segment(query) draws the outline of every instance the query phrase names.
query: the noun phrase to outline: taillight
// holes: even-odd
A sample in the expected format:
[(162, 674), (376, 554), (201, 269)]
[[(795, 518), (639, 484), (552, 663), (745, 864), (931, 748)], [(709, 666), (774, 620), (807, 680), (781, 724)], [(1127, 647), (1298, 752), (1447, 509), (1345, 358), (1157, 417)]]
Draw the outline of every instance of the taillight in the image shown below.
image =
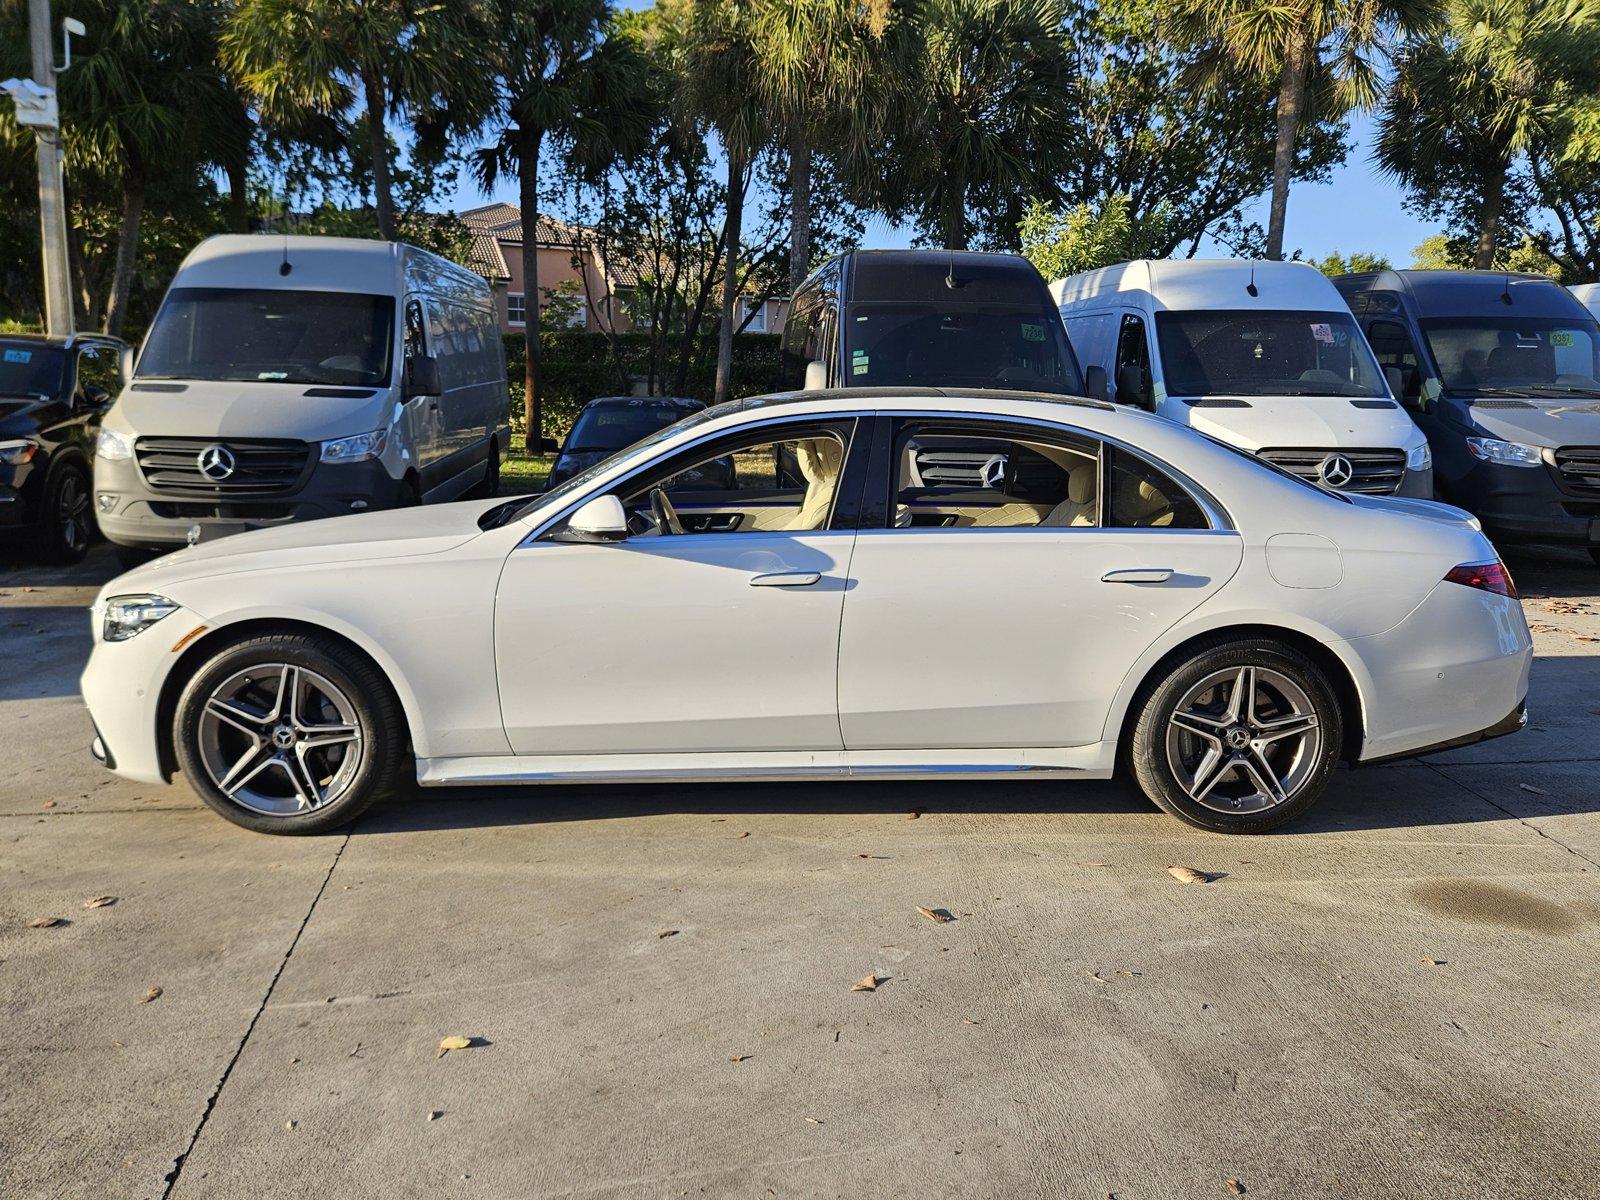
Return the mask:
[(1444, 577), (1445, 581), (1483, 590), (1511, 598), (1517, 598), (1518, 594), (1512, 578), (1502, 562), (1495, 560), (1486, 562), (1461, 564), (1451, 569)]

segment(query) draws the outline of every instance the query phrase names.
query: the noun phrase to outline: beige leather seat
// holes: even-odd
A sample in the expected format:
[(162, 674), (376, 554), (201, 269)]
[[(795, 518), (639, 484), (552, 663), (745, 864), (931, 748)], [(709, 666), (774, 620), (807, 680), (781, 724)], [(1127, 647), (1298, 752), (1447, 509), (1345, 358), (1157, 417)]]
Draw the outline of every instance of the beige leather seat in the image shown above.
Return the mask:
[(799, 510), (780, 527), (792, 531), (823, 529), (828, 518), (836, 491), (843, 459), (843, 448), (836, 439), (824, 437), (798, 441), (795, 446), (796, 462), (807, 483), (805, 496)]
[(1097, 467), (1092, 464), (1087, 464), (1069, 472), (1066, 498), (1052, 509), (1039, 524), (1048, 527), (1079, 527), (1094, 526), (1098, 519), (1097, 488)]

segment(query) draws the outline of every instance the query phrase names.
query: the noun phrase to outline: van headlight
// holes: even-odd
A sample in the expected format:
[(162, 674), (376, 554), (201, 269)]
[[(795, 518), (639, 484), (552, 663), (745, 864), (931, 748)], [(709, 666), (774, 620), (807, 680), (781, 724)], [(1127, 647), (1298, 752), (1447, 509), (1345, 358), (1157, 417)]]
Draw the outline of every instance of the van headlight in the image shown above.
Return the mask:
[(368, 433), (322, 442), (321, 461), (325, 463), (345, 463), (362, 461), (379, 457), (386, 446), (388, 430), (384, 429)]
[(1407, 454), (1407, 469), (1414, 471), (1424, 471), (1432, 468), (1432, 458), (1429, 444), (1425, 440)]
[(1480, 460), (1501, 465), (1517, 467), (1540, 467), (1543, 461), (1541, 450), (1537, 447), (1489, 438), (1469, 437), (1465, 439), (1471, 453)]
[(117, 642), (128, 640), (176, 611), (181, 606), (166, 597), (153, 594), (133, 594), (109, 597), (104, 603), (102, 621), (102, 641)]
[(133, 458), (133, 439), (127, 435), (102, 426), (97, 435), (95, 446), (95, 456), (109, 461), (125, 461)]

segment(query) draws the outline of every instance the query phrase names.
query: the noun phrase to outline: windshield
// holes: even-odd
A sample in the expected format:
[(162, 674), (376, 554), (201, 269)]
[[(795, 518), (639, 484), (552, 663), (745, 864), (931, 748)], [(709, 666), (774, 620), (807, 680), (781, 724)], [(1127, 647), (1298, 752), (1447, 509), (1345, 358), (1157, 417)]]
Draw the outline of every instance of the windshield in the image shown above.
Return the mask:
[(568, 435), (562, 451), (575, 453), (616, 451), (686, 416), (686, 406), (661, 403), (645, 399), (588, 406), (580, 414)]
[(1021, 389), (1073, 395), (1084, 395), (1083, 385), (1058, 315), (1048, 310), (996, 311), (917, 304), (850, 304), (846, 327), (846, 357), (849, 365), (842, 386), (942, 386)]
[(138, 364), (137, 377), (219, 381), (254, 381), (304, 384), (384, 386), (390, 381), (395, 300), (387, 296), (271, 289), (174, 288), (163, 302)]
[(1349, 313), (1293, 311), (1192, 311), (1156, 313), (1155, 323), (1166, 392), (1173, 396), (1241, 395), (1387, 397), (1387, 386), (1368, 347)]
[(61, 391), (64, 383), (67, 355), (63, 349), (35, 344), (0, 340), (0, 395), (13, 396), (54, 396)]
[(1446, 388), (1453, 393), (1512, 391), (1535, 394), (1600, 394), (1600, 326), (1580, 318), (1529, 318), (1508, 314), (1494, 317), (1425, 319), (1419, 322)]

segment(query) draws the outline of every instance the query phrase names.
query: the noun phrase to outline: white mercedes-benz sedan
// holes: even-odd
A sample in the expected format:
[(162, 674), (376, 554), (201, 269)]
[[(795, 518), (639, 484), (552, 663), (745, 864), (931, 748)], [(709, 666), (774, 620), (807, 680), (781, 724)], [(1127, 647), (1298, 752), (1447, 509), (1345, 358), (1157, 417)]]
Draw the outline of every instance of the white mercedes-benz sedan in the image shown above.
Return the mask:
[(1165, 420), (1111, 405), (1018, 393), (846, 390), (749, 399), (705, 410), (630, 447), (540, 497), (452, 504), (294, 524), (193, 546), (119, 577), (104, 588), (92, 610), (96, 644), (82, 682), (103, 762), (136, 781), (169, 781), (178, 771), (218, 813), (255, 831), (308, 834), (345, 824), (414, 769), (421, 786), (542, 782), (1031, 777), (1101, 779), (1123, 771), (1164, 811), (1205, 830), (1258, 833), (1305, 811), (1339, 762), (1371, 763), (1515, 731), (1523, 724), (1532, 643), (1510, 579), (1473, 517), (1438, 503), (1330, 492)]

